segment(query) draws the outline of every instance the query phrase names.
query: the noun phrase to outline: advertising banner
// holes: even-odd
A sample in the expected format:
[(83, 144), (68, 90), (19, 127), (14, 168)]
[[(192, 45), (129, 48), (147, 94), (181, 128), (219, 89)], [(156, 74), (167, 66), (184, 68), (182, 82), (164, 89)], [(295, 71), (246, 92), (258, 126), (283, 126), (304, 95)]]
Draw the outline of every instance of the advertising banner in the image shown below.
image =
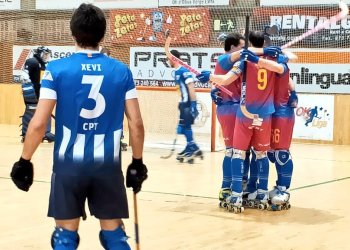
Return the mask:
[[(163, 47), (130, 47), (130, 68), (133, 74), (136, 86), (163, 87), (175, 87), (174, 78), (174, 69), (169, 66), (167, 62), (167, 58)], [(172, 48), (178, 50), (181, 54), (181, 60), (182, 60), (194, 68), (199, 71), (206, 69), (206, 70), (210, 69), (213, 70), (218, 56), (223, 53), (221, 48), (203, 48), (199, 47), (197, 48)], [(197, 88), (209, 88), (212, 86), (208, 83), (203, 84), (197, 81)]]
[(20, 10), (21, 0), (3, 0), (1, 1), (0, 2), (0, 10)]
[[(339, 0), (316, 0), (318, 1), (302, 0), (285, 1), (277, 0), (260, 0), (260, 6), (279, 6), (286, 5), (291, 6), (296, 5), (300, 6), (301, 5), (315, 6), (320, 5), (330, 5), (332, 4), (337, 5), (339, 2)], [(350, 4), (350, 0), (341, 0), (345, 3)]]
[(166, 6), (176, 6), (180, 7), (199, 6), (216, 6), (229, 5), (229, 0), (159, 0), (159, 7)]
[[(254, 26), (258, 30), (264, 30), (265, 26), (277, 25), (279, 33), (270, 37), (274, 45), (282, 46), (292, 40), (296, 37), (314, 28), (319, 24), (323, 23), (331, 17), (339, 12), (339, 8), (335, 7), (331, 8), (314, 8), (282, 7), (280, 8), (265, 7), (255, 8), (253, 12), (253, 18)], [(350, 15), (348, 17), (335, 23), (331, 23), (328, 27), (298, 42), (295, 46), (299, 47), (328, 48), (342, 47), (347, 48), (350, 41)]]
[(314, 64), (290, 63), (289, 66), (291, 70), (291, 77), (296, 85), (296, 91), (306, 93), (335, 93), (350, 94), (350, 69), (349, 64)]
[(299, 139), (318, 140), (333, 141), (334, 114), (334, 95), (314, 95), (300, 94), (299, 99), (298, 108), (295, 109), (295, 123), (293, 135), (293, 138)]
[[(13, 48), (13, 82), (19, 82), (19, 77), (24, 67), (24, 64), (26, 60), (32, 57), (34, 53), (34, 49), (38, 48), (39, 44), (38, 46), (20, 46), (14, 45)], [(62, 58), (68, 57), (73, 54), (75, 50), (75, 46), (47, 46), (52, 52), (51, 60), (56, 60)]]
[(110, 29), (112, 42), (120, 44), (160, 44), (164, 45), (166, 39), (168, 35), (171, 35), (173, 44), (207, 44), (209, 40), (209, 10), (206, 8), (161, 8), (157, 9), (144, 9), (122, 10), (115, 10), (110, 12)]
[(78, 8), (80, 4), (85, 3), (91, 3), (103, 9), (109, 9), (130, 8), (158, 8), (158, 0), (146, 0), (148, 1), (142, 0), (68, 0), (64, 1), (50, 0), (36, 0), (36, 9), (73, 9)]

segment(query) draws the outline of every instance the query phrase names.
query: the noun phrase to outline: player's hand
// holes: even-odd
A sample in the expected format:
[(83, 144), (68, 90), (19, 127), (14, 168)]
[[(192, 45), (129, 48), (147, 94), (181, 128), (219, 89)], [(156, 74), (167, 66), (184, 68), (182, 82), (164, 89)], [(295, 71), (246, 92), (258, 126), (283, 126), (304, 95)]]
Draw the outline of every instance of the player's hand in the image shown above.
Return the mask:
[(12, 168), (11, 174), (10, 175), (14, 183), (19, 189), (27, 192), (33, 183), (33, 174), (34, 176), (33, 164), (29, 161), (31, 160), (26, 160), (21, 157), (19, 161), (15, 162)]
[(132, 187), (135, 194), (139, 192), (141, 189), (143, 181), (147, 179), (148, 175), (147, 176), (148, 169), (147, 171), (146, 165), (143, 164), (142, 157), (141, 159), (137, 159), (133, 158), (132, 163), (128, 166), (127, 170), (126, 179), (126, 186), (128, 187)]
[(213, 88), (211, 91), (211, 97), (213, 101), (216, 105), (221, 105), (223, 100), (221, 96), (221, 91), (217, 88)]
[(151, 21), (150, 18), (147, 17), (145, 20), (146, 25), (150, 26), (151, 25)]
[(275, 57), (276, 57), (280, 54), (282, 54), (282, 51), (280, 47), (276, 46), (270, 46), (268, 47), (264, 47), (263, 50), (264, 55)]
[(241, 53), (240, 57), (242, 61), (243, 60), (246, 60), (256, 64), (257, 62), (258, 64), (259, 58), (255, 53), (254, 53), (249, 50), (244, 49)]
[(191, 107), (190, 105), (191, 109), (191, 113), (194, 120), (196, 119), (199, 114), (198, 110), (197, 109), (197, 102), (195, 101), (191, 101)]
[(210, 80), (210, 76), (211, 72), (206, 70), (203, 70), (200, 74), (196, 75), (197, 79), (202, 83), (206, 83)]
[(277, 63), (288, 63), (289, 59), (289, 57), (285, 55), (281, 54), (280, 53), (277, 57)]
[(290, 94), (288, 102), (288, 106), (290, 106), (292, 108), (296, 108), (298, 105), (298, 97), (296, 93), (296, 91), (291, 91)]

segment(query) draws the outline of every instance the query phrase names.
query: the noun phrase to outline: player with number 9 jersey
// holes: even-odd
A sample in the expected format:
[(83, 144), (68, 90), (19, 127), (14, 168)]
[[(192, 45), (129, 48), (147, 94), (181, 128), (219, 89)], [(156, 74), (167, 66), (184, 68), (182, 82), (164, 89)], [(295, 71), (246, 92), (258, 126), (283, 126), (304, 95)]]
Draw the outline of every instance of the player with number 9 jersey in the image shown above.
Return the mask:
[(89, 175), (93, 173), (108, 175), (120, 171), (120, 143), (123, 127), (125, 100), (137, 97), (131, 72), (126, 65), (110, 57), (105, 56), (97, 51), (79, 51), (70, 57), (50, 62), (43, 76), (41, 91), (41, 98), (57, 99), (56, 114), (56, 141), (54, 151), (54, 161), (53, 172), (72, 175)]

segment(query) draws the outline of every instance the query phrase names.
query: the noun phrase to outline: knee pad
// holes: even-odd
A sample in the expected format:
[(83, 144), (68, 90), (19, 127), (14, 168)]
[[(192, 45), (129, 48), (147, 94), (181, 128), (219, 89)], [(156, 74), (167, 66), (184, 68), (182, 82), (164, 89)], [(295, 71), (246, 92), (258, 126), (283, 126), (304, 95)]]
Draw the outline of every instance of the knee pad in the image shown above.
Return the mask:
[(75, 231), (66, 230), (66, 229), (59, 227), (55, 227), (55, 229), (51, 237), (51, 245), (53, 249), (61, 249), (72, 250), (76, 250), (79, 244), (80, 240), (78, 233)]
[(231, 158), (233, 153), (233, 149), (231, 148), (226, 148), (225, 151), (225, 157), (230, 157)]
[(271, 150), (273, 151), (268, 151), (267, 154), (267, 156), (270, 161), (270, 162), (275, 163), (276, 161), (275, 155), (275, 151)]
[(256, 156), (256, 160), (262, 159), (267, 157), (267, 152), (265, 151), (258, 151), (254, 149), (253, 150)]
[(287, 150), (276, 150), (275, 153), (276, 162), (281, 166), (285, 165), (291, 158), (290, 152)]
[(233, 149), (232, 150), (232, 159), (240, 159), (245, 160), (246, 155), (246, 151), (245, 150)]
[(102, 230), (100, 232), (99, 236), (100, 242), (104, 249), (107, 250), (132, 250), (127, 242), (128, 237), (123, 229), (119, 226), (118, 228), (112, 231)]

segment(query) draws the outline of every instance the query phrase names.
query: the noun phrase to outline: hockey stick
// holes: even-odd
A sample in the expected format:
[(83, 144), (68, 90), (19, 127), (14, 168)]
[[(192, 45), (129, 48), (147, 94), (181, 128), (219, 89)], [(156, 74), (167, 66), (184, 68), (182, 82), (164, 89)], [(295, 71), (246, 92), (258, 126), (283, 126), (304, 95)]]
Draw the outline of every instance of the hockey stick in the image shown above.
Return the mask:
[[(165, 43), (165, 52), (168, 59), (174, 62), (178, 63), (185, 68), (196, 75), (200, 74), (200, 72), (196, 70), (189, 65), (183, 62), (183, 61), (176, 57), (172, 55), (169, 48), (170, 48), (171, 38), (172, 37), (168, 36)], [(232, 97), (233, 93), (224, 87), (216, 84), (214, 82), (214, 86), (222, 91), (231, 97)]]
[(176, 136), (173, 142), (173, 144), (169, 154), (164, 156), (160, 156), (160, 158), (165, 159), (166, 159), (170, 158), (173, 154), (175, 150), (176, 140), (177, 142), (177, 136)]
[(139, 250), (140, 250), (139, 234), (138, 223), (137, 206), (137, 199), (136, 194), (137, 193), (133, 192), (134, 209), (134, 219), (135, 231), (135, 235), (136, 249)]
[[(260, 126), (262, 121), (262, 118), (259, 118), (258, 114), (254, 114), (249, 112), (246, 107), (246, 86), (247, 66), (247, 60), (245, 60), (243, 61), (244, 65), (243, 74), (242, 78), (241, 93), (240, 108), (244, 116), (248, 118), (253, 120), (253, 125)], [(249, 21), (249, 16), (246, 16), (246, 20), (245, 37), (245, 49), (247, 49), (249, 40), (248, 38), (249, 36), (249, 25), (250, 19)]]
[(336, 15), (331, 17), (324, 22), (318, 25), (312, 29), (295, 38), (291, 41), (287, 43), (280, 48), (284, 49), (287, 48), (302, 40), (311, 35), (325, 28), (331, 24), (331, 23), (335, 23), (340, 20), (341, 20), (347, 16), (349, 12), (348, 6), (343, 2), (341, 0), (339, 3), (339, 8), (342, 10)]

